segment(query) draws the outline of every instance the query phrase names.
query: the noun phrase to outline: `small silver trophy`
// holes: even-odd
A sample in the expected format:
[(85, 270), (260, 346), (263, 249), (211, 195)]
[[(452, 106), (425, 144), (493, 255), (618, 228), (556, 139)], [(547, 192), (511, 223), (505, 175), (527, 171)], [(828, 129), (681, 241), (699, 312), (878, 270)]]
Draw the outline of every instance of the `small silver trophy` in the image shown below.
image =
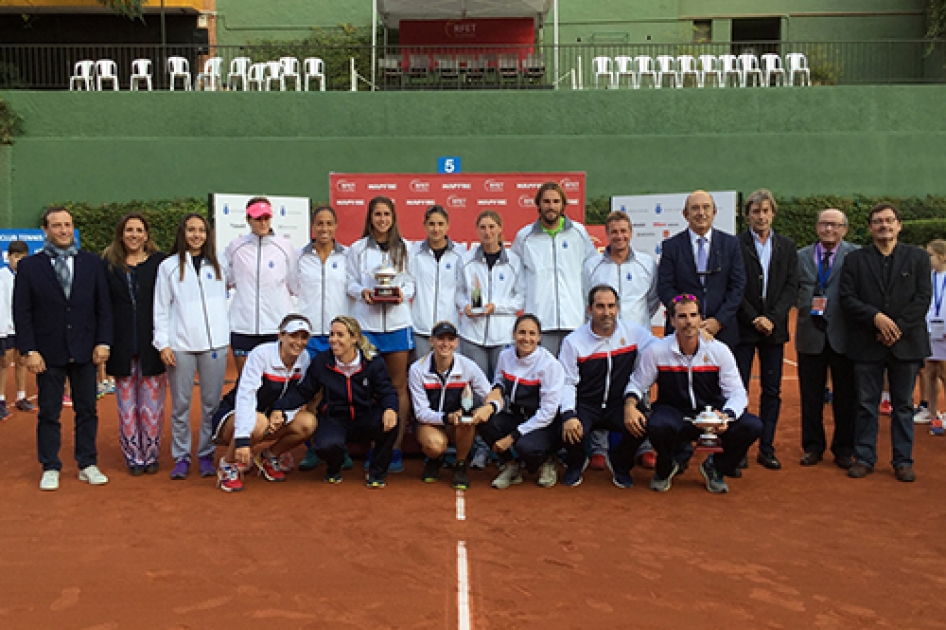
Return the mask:
[(483, 314), (485, 310), (483, 305), (483, 301), (481, 284), (478, 277), (474, 277), (474, 285), (471, 291), (471, 313), (477, 315)]
[(377, 284), (372, 293), (372, 301), (379, 303), (398, 303), (400, 300), (400, 288), (392, 284), (399, 273), (391, 264), (386, 253), (380, 265), (373, 271), (373, 276)]
[(696, 452), (719, 453), (724, 451), (721, 445), (720, 437), (717, 432), (728, 423), (728, 419), (723, 419), (713, 410), (711, 406), (706, 406), (704, 410), (695, 418), (689, 419), (692, 423), (703, 431), (697, 440)]
[(461, 404), (462, 412), (460, 422), (463, 423), (470, 423), (474, 420), (472, 414), (473, 402), (472, 391), (468, 382), (464, 388), (461, 397)]

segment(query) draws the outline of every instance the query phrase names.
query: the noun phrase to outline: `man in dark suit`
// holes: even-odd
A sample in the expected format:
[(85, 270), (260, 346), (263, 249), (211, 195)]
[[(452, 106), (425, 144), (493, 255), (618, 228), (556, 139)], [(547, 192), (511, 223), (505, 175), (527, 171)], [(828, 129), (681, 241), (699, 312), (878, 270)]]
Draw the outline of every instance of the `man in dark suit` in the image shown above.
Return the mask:
[(877, 459), (878, 413), (884, 374), (888, 380), (892, 406), (891, 420), (892, 464), (898, 481), (911, 482), (915, 480), (912, 455), (913, 441), (913, 394), (917, 372), (923, 360), (932, 353), (925, 319), (932, 293), (930, 257), (925, 251), (917, 247), (898, 243), (901, 222), (898, 211), (890, 204), (879, 204), (870, 211), (868, 222), (874, 243), (847, 255), (843, 266), (840, 287), (841, 306), (849, 324), (847, 353), (854, 362), (857, 409), (855, 419), (855, 461), (847, 473), (853, 478), (862, 478), (872, 472)]
[(79, 479), (94, 485), (106, 484), (108, 480), (97, 467), (96, 367), (107, 360), (112, 339), (112, 315), (102, 260), (90, 253), (77, 251), (72, 216), (65, 208), (53, 207), (44, 212), (41, 224), (47, 238), (43, 250), (19, 262), (14, 291), (14, 320), (17, 332), (17, 348), (24, 357), (27, 368), (36, 375), (39, 402), (37, 437), (39, 459), (44, 471), (39, 487), (44, 490), (57, 490), (62, 463), (59, 457), (61, 438), (60, 416), (62, 407), (65, 379), (69, 379), (75, 414), (75, 455), (80, 469)]
[(853, 363), (847, 356), (847, 324), (840, 309), (839, 286), (844, 260), (858, 246), (843, 240), (848, 228), (847, 217), (838, 209), (825, 209), (819, 213), (816, 224), (818, 241), (798, 251), (798, 268), (799, 284), (795, 338), (801, 406), (802, 445), (804, 453), (799, 464), (812, 467), (821, 461), (827, 445), (823, 421), (824, 399), (829, 369), (833, 391), (832, 402), (834, 430), (830, 448), (836, 464), (843, 469), (851, 468), (854, 447), (855, 388)]
[[(696, 295), (702, 305), (703, 331), (733, 349), (740, 342), (736, 315), (742, 300), (746, 279), (738, 241), (734, 236), (712, 228), (717, 211), (715, 201), (706, 191), (698, 190), (688, 196), (683, 213), (689, 228), (663, 241), (658, 269), (658, 293), (661, 301), (667, 309), (675, 296), (683, 294)], [(668, 314), (665, 330), (668, 334), (674, 330)]]
[(745, 202), (745, 216), (750, 228), (738, 235), (746, 274), (746, 289), (737, 315), (740, 339), (734, 354), (744, 386), (748, 392), (753, 358), (757, 352), (759, 357), (761, 390), (759, 415), (763, 426), (757, 458), (758, 463), (769, 469), (781, 469), (781, 464), (775, 454), (774, 439), (781, 406), (780, 390), (781, 386), (784, 345), (789, 339), (788, 315), (794, 303), (798, 285), (796, 248), (793, 240), (771, 230), (777, 209), (776, 201), (770, 191), (762, 189), (752, 193)]

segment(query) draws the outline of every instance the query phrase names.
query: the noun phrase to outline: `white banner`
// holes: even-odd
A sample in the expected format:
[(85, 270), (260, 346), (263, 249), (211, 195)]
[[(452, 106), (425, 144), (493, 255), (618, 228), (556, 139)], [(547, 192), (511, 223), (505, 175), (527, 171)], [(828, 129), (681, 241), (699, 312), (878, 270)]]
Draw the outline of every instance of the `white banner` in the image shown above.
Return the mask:
[(273, 210), (272, 230), (277, 234), (289, 237), (296, 248), (304, 247), (310, 240), (310, 220), (309, 216), (310, 200), (304, 197), (288, 197), (251, 194), (234, 194), (212, 193), (211, 204), (216, 244), (218, 256), (222, 256), (228, 243), (235, 238), (249, 233), (250, 229), (246, 221), (245, 204), (254, 196), (265, 196), (270, 200)]

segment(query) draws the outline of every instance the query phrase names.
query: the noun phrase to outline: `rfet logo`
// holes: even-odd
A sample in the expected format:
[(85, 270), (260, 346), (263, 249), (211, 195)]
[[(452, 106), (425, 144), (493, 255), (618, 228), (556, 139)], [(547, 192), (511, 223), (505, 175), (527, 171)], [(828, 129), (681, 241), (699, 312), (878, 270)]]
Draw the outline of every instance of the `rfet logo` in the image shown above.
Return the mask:
[(411, 191), (421, 193), (426, 193), (430, 192), (430, 182), (425, 181), (417, 179), (415, 179), (410, 182), (409, 187)]
[(470, 21), (447, 21), (445, 28), (445, 34), (450, 38), (476, 38), (476, 22)]
[(521, 194), (518, 198), (518, 203), (519, 207), (524, 208), (536, 208), (535, 202), (533, 197), (525, 194)]
[(336, 182), (336, 191), (343, 193), (355, 193), (357, 187), (356, 182), (341, 179)]
[(563, 189), (568, 193), (575, 193), (579, 192), (580, 188), (580, 182), (573, 180), (569, 178), (564, 178), (559, 182)]
[(500, 192), (504, 192), (504, 182), (500, 180), (490, 179), (486, 179), (484, 182), (484, 190), (487, 192), (497, 193)]
[(461, 197), (457, 195), (449, 195), (446, 202), (449, 208), (466, 208), (467, 203), (467, 199), (465, 197)]

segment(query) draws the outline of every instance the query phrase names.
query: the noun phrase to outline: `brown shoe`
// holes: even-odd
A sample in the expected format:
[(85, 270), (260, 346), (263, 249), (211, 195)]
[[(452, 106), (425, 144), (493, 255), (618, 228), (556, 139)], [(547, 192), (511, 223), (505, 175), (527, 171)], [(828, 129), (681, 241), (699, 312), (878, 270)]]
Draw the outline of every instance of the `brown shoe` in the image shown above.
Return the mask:
[(900, 464), (895, 467), (895, 475), (897, 480), (903, 482), (913, 482), (917, 479), (913, 468), (911, 464)]
[(800, 461), (800, 465), (805, 467), (817, 465), (822, 460), (822, 455), (815, 452), (805, 452)]
[(872, 473), (873, 473), (873, 468), (860, 462), (854, 462), (848, 470), (848, 476), (852, 478), (863, 478)]

